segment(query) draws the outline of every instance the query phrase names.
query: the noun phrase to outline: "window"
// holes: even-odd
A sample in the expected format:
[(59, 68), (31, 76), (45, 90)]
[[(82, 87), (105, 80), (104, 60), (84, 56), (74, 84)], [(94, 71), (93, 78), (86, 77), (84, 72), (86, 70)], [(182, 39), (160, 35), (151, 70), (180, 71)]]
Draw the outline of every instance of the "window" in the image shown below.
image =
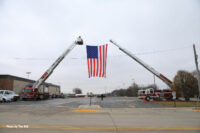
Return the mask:
[(31, 89), (24, 89), (23, 92), (33, 92), (33, 90)]
[(8, 95), (10, 94), (9, 91), (5, 91), (5, 94)]

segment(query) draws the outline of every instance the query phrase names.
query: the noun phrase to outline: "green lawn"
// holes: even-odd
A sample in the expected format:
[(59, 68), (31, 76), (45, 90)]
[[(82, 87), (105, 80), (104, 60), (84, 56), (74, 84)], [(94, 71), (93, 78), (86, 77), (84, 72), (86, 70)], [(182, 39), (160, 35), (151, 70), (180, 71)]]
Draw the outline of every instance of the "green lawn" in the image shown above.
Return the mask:
[[(180, 101), (176, 101), (176, 107), (196, 107), (197, 103), (195, 102), (188, 102)], [(155, 103), (161, 104), (166, 106), (169, 107), (174, 107), (174, 101), (156, 101)], [(200, 102), (199, 105), (200, 107)]]

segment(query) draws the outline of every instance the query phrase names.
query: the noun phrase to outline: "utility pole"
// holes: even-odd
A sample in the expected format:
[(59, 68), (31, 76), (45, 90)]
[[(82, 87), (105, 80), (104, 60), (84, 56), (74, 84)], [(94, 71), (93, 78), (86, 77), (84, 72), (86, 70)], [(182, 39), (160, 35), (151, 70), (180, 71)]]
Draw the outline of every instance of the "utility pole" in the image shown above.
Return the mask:
[(199, 103), (200, 91), (200, 75), (198, 65), (198, 54), (197, 56), (196, 51), (195, 44), (193, 44), (193, 48), (194, 52), (195, 62), (197, 74), (198, 83), (198, 87), (199, 91), (197, 103), (197, 107), (199, 107)]

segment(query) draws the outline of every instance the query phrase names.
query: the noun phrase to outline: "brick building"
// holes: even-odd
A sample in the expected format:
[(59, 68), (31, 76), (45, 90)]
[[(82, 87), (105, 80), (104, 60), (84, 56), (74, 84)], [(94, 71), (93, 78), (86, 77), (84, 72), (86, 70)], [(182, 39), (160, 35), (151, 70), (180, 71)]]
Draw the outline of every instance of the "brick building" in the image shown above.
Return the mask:
[[(25, 88), (28, 84), (32, 84), (36, 81), (28, 79), (15, 76), (9, 75), (0, 75), (0, 90), (11, 90), (19, 94), (23, 88)], [(44, 85), (41, 85), (40, 89), (41, 89), (46, 86), (48, 86), (50, 95), (55, 94), (60, 94), (60, 87), (59, 85), (55, 85), (50, 83), (44, 83)]]

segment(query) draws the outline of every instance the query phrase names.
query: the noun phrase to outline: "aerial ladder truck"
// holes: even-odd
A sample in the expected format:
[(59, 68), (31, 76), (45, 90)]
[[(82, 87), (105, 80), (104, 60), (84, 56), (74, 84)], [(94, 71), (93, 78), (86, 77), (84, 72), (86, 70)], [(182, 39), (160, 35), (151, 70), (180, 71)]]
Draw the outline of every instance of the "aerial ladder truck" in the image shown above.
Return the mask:
[[(154, 75), (160, 79), (170, 88), (172, 87), (172, 81), (170, 80), (162, 74), (157, 71), (153, 68), (148, 65), (140, 59), (133, 54), (127, 50), (123, 48), (118, 44), (112, 40), (109, 41), (120, 49), (118, 50), (120, 50), (130, 57), (145, 68), (149, 71)], [(156, 90), (152, 88), (144, 90), (140, 91), (143, 92), (139, 94), (139, 98), (145, 98), (148, 102), (151, 99), (160, 99), (165, 98), (163, 99), (171, 100), (173, 97), (172, 92), (173, 91), (169, 89), (157, 90)]]
[(83, 41), (81, 37), (79, 36), (76, 41), (73, 42), (57, 59), (42, 75), (34, 84), (30, 86), (31, 85), (27, 85), (27, 87), (23, 89), (20, 95), (21, 99), (46, 99), (50, 96), (49, 95), (48, 89), (40, 89), (42, 85), (53, 72), (54, 70), (59, 64), (73, 48), (77, 45), (83, 45)]

